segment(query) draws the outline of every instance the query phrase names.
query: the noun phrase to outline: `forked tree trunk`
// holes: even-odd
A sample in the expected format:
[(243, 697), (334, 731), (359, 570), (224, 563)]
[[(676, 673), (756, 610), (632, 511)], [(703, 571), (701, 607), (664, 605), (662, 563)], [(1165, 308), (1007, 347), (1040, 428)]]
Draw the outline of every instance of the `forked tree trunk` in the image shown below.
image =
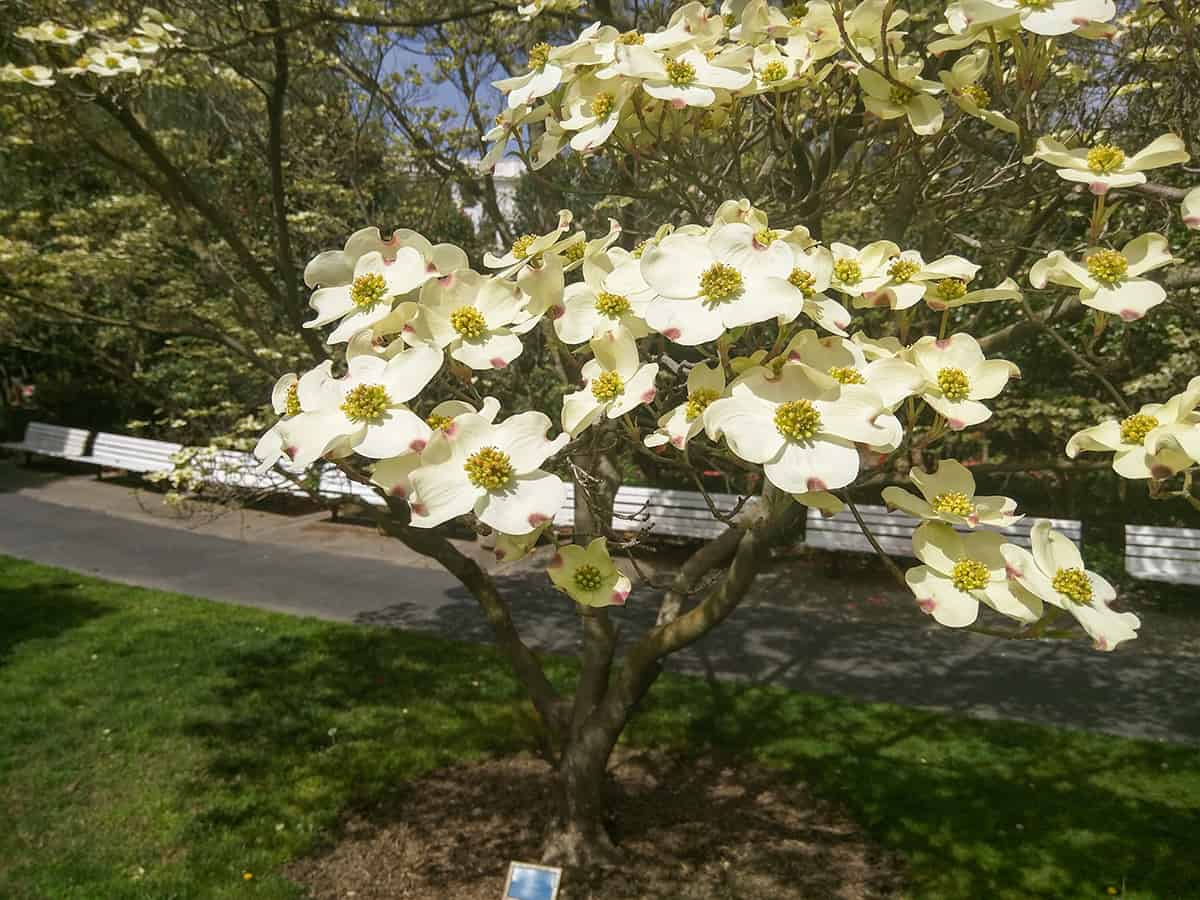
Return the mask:
[(597, 729), (591, 729), (571, 743), (562, 755), (556, 776), (558, 797), (555, 815), (550, 824), (542, 854), (543, 862), (559, 866), (580, 866), (611, 865), (618, 861), (618, 852), (608, 829), (610, 788), (607, 768), (614, 742), (609, 740)]

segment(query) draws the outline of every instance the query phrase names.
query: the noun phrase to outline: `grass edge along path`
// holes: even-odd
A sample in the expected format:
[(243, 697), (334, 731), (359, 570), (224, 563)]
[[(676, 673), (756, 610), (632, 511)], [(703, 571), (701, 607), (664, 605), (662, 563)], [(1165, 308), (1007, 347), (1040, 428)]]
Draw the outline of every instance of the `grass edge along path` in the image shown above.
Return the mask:
[[(277, 873), (281, 865), (335, 838), (341, 816), (395, 796), (406, 780), (459, 761), (534, 747), (533, 717), (499, 658), (489, 648), (390, 630), (291, 617), (101, 581), (0, 556), (0, 839), (0, 897), (65, 899), (299, 897), (298, 889)], [(975, 721), (889, 706), (667, 675), (658, 683), (627, 738), (631, 744), (761, 763), (844, 807), (878, 841), (904, 857), (912, 897), (1200, 897), (1200, 763), (1194, 749), (1004, 722)], [(560, 683), (572, 678), (571, 662), (549, 657), (549, 673)]]

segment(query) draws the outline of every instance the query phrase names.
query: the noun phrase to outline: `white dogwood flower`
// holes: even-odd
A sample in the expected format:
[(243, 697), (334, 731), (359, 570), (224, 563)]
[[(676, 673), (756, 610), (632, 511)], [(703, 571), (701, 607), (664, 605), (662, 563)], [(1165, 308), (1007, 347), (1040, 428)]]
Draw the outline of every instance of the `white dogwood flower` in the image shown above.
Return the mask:
[(483, 261), (488, 268), (505, 270), (498, 275), (505, 277), (538, 260), (543, 253), (552, 253), (566, 243), (560, 239), (573, 220), (573, 214), (568, 210), (560, 210), (556, 227), (549, 232), (538, 235), (526, 234), (516, 239), (504, 255), (498, 257), (490, 251), (484, 254)]
[(788, 361), (803, 363), (843, 384), (864, 384), (876, 392), (887, 410), (892, 411), (922, 386), (925, 379), (915, 366), (903, 359), (895, 356), (869, 360), (862, 347), (854, 341), (834, 336), (821, 336), (811, 329), (800, 332), (793, 337), (783, 352)]
[(561, 123), (563, 129), (574, 132), (570, 142), (572, 149), (582, 153), (590, 152), (604, 145), (620, 122), (627, 103), (636, 88), (636, 82), (632, 79), (616, 77), (602, 81), (593, 75), (587, 75), (571, 83), (564, 104), (565, 115)]
[(557, 588), (566, 593), (579, 604), (591, 607), (600, 607), (624, 604), (631, 590), (631, 580), (619, 572), (608, 552), (606, 540), (601, 536), (591, 541), (586, 548), (573, 544), (560, 547), (554, 559), (547, 568), (548, 575)]
[(831, 251), (827, 248), (813, 245), (807, 240), (791, 240), (786, 236), (778, 240), (790, 248), (793, 254), (792, 267), (787, 276), (788, 284), (795, 289), (797, 302), (790, 305), (780, 316), (781, 322), (793, 321), (801, 311), (822, 328), (835, 334), (845, 336), (845, 329), (850, 323), (850, 314), (843, 305), (826, 294), (832, 282), (834, 261)]
[(424, 419), (430, 433), (426, 443), (400, 455), (379, 461), (372, 469), (371, 480), (388, 494), (406, 500), (412, 492), (411, 475), (421, 464), (420, 452), (434, 435), (452, 429), (461, 416), (478, 416), (489, 422), (493, 422), (500, 409), (500, 401), (487, 396), (478, 410), (470, 404), (460, 400), (450, 400), (437, 404)]
[(981, 120), (999, 130), (1012, 134), (1019, 134), (1020, 126), (1003, 114), (991, 108), (992, 98), (988, 92), (979, 82), (987, 74), (991, 56), (989, 48), (981, 47), (959, 58), (948, 71), (942, 71), (938, 74), (952, 101), (965, 113)]
[(956, 334), (946, 339), (937, 339), (931, 336), (921, 337), (911, 349), (912, 360), (924, 376), (925, 383), (921, 389), (921, 398), (946, 419), (947, 425), (953, 430), (960, 430), (987, 420), (993, 413), (981, 401), (993, 398), (1002, 391), (1010, 378), (1019, 377), (1020, 371), (1015, 364), (1001, 359), (987, 360), (977, 341), (968, 334)]
[(1014, 582), (1031, 595), (1045, 602), (1070, 612), (1093, 640), (1097, 649), (1111, 651), (1124, 641), (1136, 638), (1140, 620), (1134, 613), (1118, 613), (1108, 606), (1116, 597), (1115, 588), (1099, 575), (1086, 569), (1078, 549), (1069, 538), (1053, 530), (1048, 520), (1039, 520), (1030, 531), (1032, 552), (1010, 543), (1002, 549), (1010, 576)]
[(1128, 321), (1140, 319), (1149, 310), (1165, 301), (1167, 293), (1159, 284), (1141, 276), (1145, 273), (1176, 262), (1171, 255), (1166, 238), (1156, 233), (1146, 233), (1126, 243), (1120, 251), (1104, 248), (1089, 249), (1082, 265), (1074, 261), (1061, 251), (1055, 250), (1032, 266), (1029, 275), (1030, 283), (1040, 290), (1050, 283), (1078, 289), (1080, 301), (1085, 305)]
[(919, 77), (923, 66), (921, 62), (899, 65), (892, 70), (893, 82), (871, 68), (862, 67), (857, 71), (857, 78), (864, 91), (863, 102), (868, 112), (884, 120), (906, 117), (911, 128), (916, 134), (927, 135), (934, 134), (941, 129), (944, 119), (942, 107), (934, 97), (944, 89), (940, 83)]
[(7, 64), (0, 68), (0, 82), (21, 82), (36, 87), (49, 87), (55, 85), (54, 70), (48, 67), (40, 65), (32, 65), (19, 67), (12, 64)]
[(1094, 195), (1102, 195), (1113, 189), (1128, 187), (1146, 182), (1144, 171), (1186, 162), (1189, 158), (1182, 139), (1173, 133), (1167, 133), (1157, 138), (1139, 152), (1128, 158), (1120, 147), (1110, 143), (1100, 143), (1088, 148), (1069, 149), (1059, 141), (1045, 137), (1039, 139), (1032, 158), (1041, 159), (1056, 167), (1058, 175), (1065, 180), (1086, 184)]
[(318, 288), (310, 297), (309, 306), (317, 312), (314, 318), (304, 323), (305, 328), (316, 328), (336, 322), (337, 326), (327, 338), (327, 344), (346, 343), (357, 333), (377, 325), (391, 316), (398, 307), (398, 318), (405, 323), (417, 314), (416, 305), (408, 300), (395, 307), (397, 301), (419, 288), (430, 276), (419, 253), (414, 248), (402, 248), (390, 263), (377, 251), (371, 251), (359, 256), (355, 264), (353, 279), (349, 282)]
[(674, 59), (669, 58), (659, 60), (655, 70), (645, 75), (642, 85), (644, 91), (651, 96), (664, 101), (679, 109), (687, 107), (708, 107), (713, 105), (717, 97), (716, 90), (736, 91), (748, 85), (753, 77), (749, 71), (741, 71), (712, 64), (701, 51), (693, 49), (684, 52)]
[(907, 570), (905, 579), (918, 601), (920, 608), (944, 626), (958, 628), (969, 626), (977, 620), (980, 601), (1006, 617), (1025, 623), (1034, 623), (1042, 616), (1042, 604), (1038, 598), (1014, 592), (1008, 581), (1004, 556), (1005, 538), (996, 532), (957, 533), (951, 525), (940, 522), (925, 522), (914, 531), (912, 541), (915, 555), (924, 564)]
[(294, 464), (306, 466), (327, 453), (330, 448), (339, 443), (364, 456), (383, 459), (423, 448), (430, 439), (430, 427), (405, 404), (420, 393), (440, 369), (443, 358), (441, 351), (428, 345), (409, 349), (387, 361), (367, 354), (349, 359), (348, 372), (344, 377), (315, 382), (311, 387), (312, 402), (307, 402), (310, 390), (301, 380), (297, 395), (304, 410), (312, 407), (313, 412), (296, 416), (280, 427)]
[(1200, 379), (1195, 379), (1186, 391), (1173, 397), (1166, 404), (1145, 404), (1137, 412), (1120, 420), (1112, 419), (1075, 433), (1066, 444), (1066, 455), (1073, 459), (1081, 452), (1113, 452), (1112, 468), (1119, 476), (1130, 479), (1163, 479), (1191, 467), (1194, 461), (1187, 450), (1200, 450), (1200, 437), (1191, 436), (1199, 427), (1194, 411), (1200, 396)]
[(655, 381), (659, 368), (656, 363), (640, 364), (635, 340), (628, 333), (618, 331), (607, 333), (589, 343), (595, 357), (583, 366), (582, 373), (586, 383), (581, 390), (567, 395), (563, 398), (562, 413), (562, 427), (573, 439), (603, 416), (615, 419), (654, 399), (656, 394)]
[(876, 292), (890, 279), (888, 272), (891, 260), (900, 254), (900, 249), (893, 241), (881, 240), (870, 243), (860, 250), (849, 245), (835, 242), (830, 245), (833, 260), (830, 287), (852, 298)]
[(961, 257), (949, 255), (927, 264), (918, 251), (906, 250), (888, 260), (886, 267), (887, 280), (880, 286), (854, 297), (853, 304), (856, 308), (873, 307), (887, 307), (897, 310), (907, 309), (917, 304), (937, 282), (949, 280), (962, 286), (964, 294), (967, 286), (981, 267)]
[(29, 26), (18, 29), (15, 33), (16, 37), (32, 42), (51, 43), (66, 46), (73, 46), (81, 40), (87, 32), (62, 25), (49, 20), (44, 20), (36, 26)]
[(941, 459), (933, 472), (918, 468), (910, 470), (909, 479), (921, 493), (921, 498), (897, 486), (884, 487), (882, 497), (889, 507), (900, 509), (909, 514), (930, 521), (940, 521), (952, 525), (965, 525), (972, 528), (983, 525), (1001, 528), (1010, 526), (1024, 517), (1015, 513), (1017, 504), (1015, 500), (1002, 496), (976, 496), (976, 482), (970, 470), (955, 459)]
[(413, 341), (427, 341), (436, 346), (446, 348), (451, 357), (476, 370), (504, 369), (522, 353), (523, 345), (512, 325), (524, 319), (522, 295), (515, 285), (498, 277), (481, 275), (467, 268), (443, 278), (428, 282), (421, 292), (419, 316), (410, 335)]
[(879, 395), (864, 385), (843, 385), (802, 364), (784, 364), (777, 374), (770, 368), (756, 367), (743, 374), (729, 386), (729, 396), (712, 402), (703, 413), (707, 436), (714, 441), (723, 435), (731, 451), (745, 461), (763, 465), (765, 477), (778, 488), (789, 493), (833, 490), (851, 483), (859, 472), (859, 453), (854, 443), (877, 445), (889, 441), (894, 433), (889, 422)]
[(506, 534), (523, 534), (552, 519), (563, 504), (567, 491), (560, 478), (539, 468), (569, 441), (565, 433), (550, 441), (545, 437), (552, 423), (544, 414), (530, 410), (494, 424), (483, 416), (464, 415), (456, 418), (451, 428), (436, 432), (420, 456), (421, 465), (411, 473), (410, 505), (414, 527), (429, 528), (472, 512), (484, 523)]
[(646, 437), (643, 443), (648, 447), (657, 447), (668, 443), (679, 449), (683, 449), (691, 438), (697, 435), (704, 427), (704, 412), (710, 404), (724, 395), (726, 384), (723, 369), (720, 364), (699, 363), (691, 367), (686, 381), (687, 397), (683, 402), (659, 418), (657, 430)]
[(646, 308), (645, 318), (651, 327), (677, 343), (692, 345), (714, 340), (727, 329), (764, 321), (787, 313), (796, 304), (796, 292), (787, 280), (792, 270), (792, 250), (773, 233), (735, 222), (717, 227), (706, 237), (678, 232), (665, 236), (657, 245), (647, 249), (641, 259), (641, 275), (658, 296)]
[(1107, 22), (1114, 17), (1117, 10), (1113, 0), (961, 0), (961, 8), (969, 20), (977, 27), (1000, 23), (1015, 17), (1023, 29), (1039, 35), (1054, 36), (1072, 33), (1084, 26)]
[(135, 56), (130, 55), (112, 46), (102, 46), (88, 49), (77, 64), (88, 72), (101, 77), (113, 77), (130, 74), (134, 75), (139, 74), (143, 71), (142, 62)]
[[(613, 289), (620, 286), (619, 280), (609, 278), (617, 265), (625, 261), (627, 254), (623, 250), (618, 254), (600, 256), (584, 268), (584, 281), (571, 284), (565, 288), (562, 305), (549, 309), (558, 338), (568, 344), (578, 344), (623, 329), (636, 339), (650, 334), (644, 319), (645, 310), (654, 293), (647, 290), (636, 290), (629, 296)], [(638, 261), (632, 260), (632, 269), (636, 272), (639, 268)]]

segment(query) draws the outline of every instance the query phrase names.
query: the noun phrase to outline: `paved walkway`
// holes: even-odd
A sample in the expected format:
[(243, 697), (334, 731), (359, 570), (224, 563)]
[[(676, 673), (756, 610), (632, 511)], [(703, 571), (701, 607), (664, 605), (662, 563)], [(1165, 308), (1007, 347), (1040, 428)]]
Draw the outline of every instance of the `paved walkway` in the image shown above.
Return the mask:
[[(1081, 643), (1015, 643), (942, 629), (918, 617), (910, 623), (848, 621), (836, 612), (758, 605), (741, 607), (725, 625), (669, 662), (673, 670), (711, 677), (774, 683), (799, 690), (959, 712), (985, 718), (1014, 719), (1158, 740), (1200, 743), (1200, 656), (1141, 653), (1135, 645), (1107, 655), (1092, 651)], [(330, 553), (303, 541), (251, 540), (168, 527), (149, 513), (141, 521), (127, 510), (121, 516), (52, 502), (11, 486), (0, 494), (0, 553), (123, 582), (296, 614), (425, 631), (465, 640), (490, 641), (486, 624), (466, 591), (441, 570), (397, 564), (388, 554)], [(527, 575), (504, 578), (518, 626), (531, 646), (544, 651), (571, 652), (576, 648), (577, 622), (570, 604), (549, 588), (544, 577)], [(656, 599), (635, 592), (628, 607), (615, 613), (626, 634), (637, 634), (653, 617)], [(129, 492), (116, 484), (69, 491), (65, 499), (92, 491)]]

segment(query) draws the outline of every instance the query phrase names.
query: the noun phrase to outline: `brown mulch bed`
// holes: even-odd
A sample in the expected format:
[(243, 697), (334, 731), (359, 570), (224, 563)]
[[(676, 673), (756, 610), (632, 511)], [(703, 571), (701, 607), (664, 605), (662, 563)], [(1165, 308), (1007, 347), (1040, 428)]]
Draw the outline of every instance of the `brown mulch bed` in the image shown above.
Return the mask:
[[(618, 782), (613, 829), (625, 862), (617, 869), (565, 872), (558, 900), (641, 900), (645, 898), (677, 898), (681, 900), (793, 900), (797, 898), (876, 898), (897, 896), (901, 883), (897, 858), (871, 844), (845, 814), (765, 770), (709, 762), (679, 761), (660, 754), (624, 754), (613, 769)], [(325, 853), (292, 863), (284, 872), (320, 900), (500, 900), (509, 860), (536, 861), (553, 792), (550, 767), (536, 757), (521, 755), (441, 770), (412, 783), (396, 801), (346, 821), (340, 842)]]

